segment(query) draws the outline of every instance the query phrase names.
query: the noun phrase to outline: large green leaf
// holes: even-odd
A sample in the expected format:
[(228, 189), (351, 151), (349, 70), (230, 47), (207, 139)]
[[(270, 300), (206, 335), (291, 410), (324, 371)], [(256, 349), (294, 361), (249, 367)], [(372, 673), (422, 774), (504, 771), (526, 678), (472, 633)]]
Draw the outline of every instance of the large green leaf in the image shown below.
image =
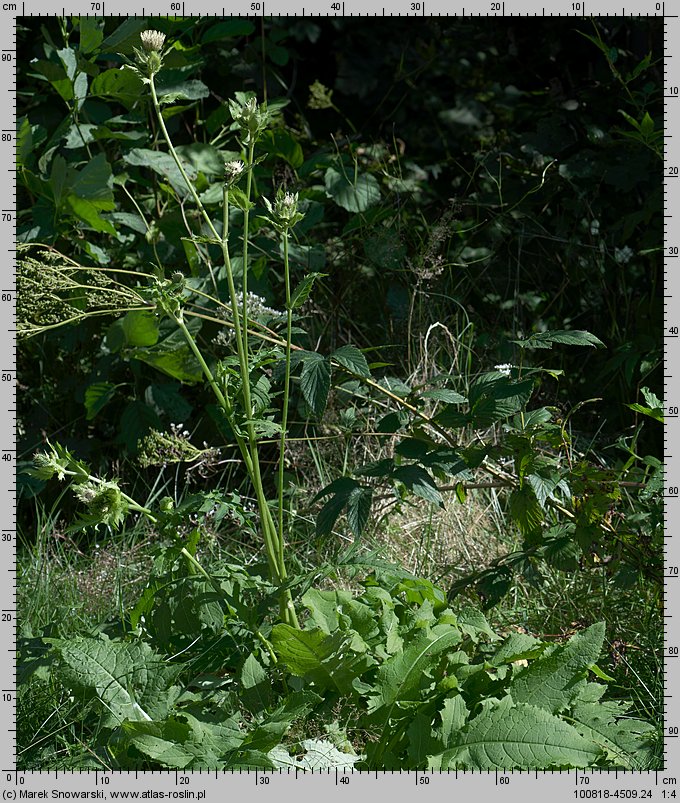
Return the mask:
[(115, 68), (102, 72), (92, 80), (90, 94), (95, 97), (110, 98), (118, 101), (127, 106), (131, 106), (138, 102), (143, 89), (142, 78), (134, 71)]
[(255, 31), (255, 27), (251, 20), (232, 18), (220, 22), (210, 26), (205, 31), (201, 39), (202, 43), (207, 43), (239, 36), (249, 36)]
[(509, 691), (515, 701), (519, 703), (525, 702), (543, 708), (552, 713), (558, 713), (569, 706), (583, 684), (588, 668), (597, 663), (604, 640), (604, 623), (596, 623), (581, 633), (576, 634), (565, 644), (551, 648), (514, 677), (509, 687)]
[(270, 677), (254, 655), (250, 654), (246, 659), (240, 673), (240, 684), (241, 688), (240, 697), (242, 703), (251, 713), (258, 714), (269, 707), (272, 697), (272, 690)]
[[(169, 154), (148, 149), (134, 148), (122, 157), (128, 165), (151, 169), (170, 183), (177, 194), (183, 198), (189, 195), (189, 189), (173, 158)], [(183, 166), (190, 180), (195, 180), (197, 174), (193, 165), (184, 162)]]
[(649, 769), (653, 754), (652, 739), (656, 732), (653, 724), (627, 716), (628, 705), (619, 701), (599, 701), (594, 703), (582, 703), (575, 706), (573, 712), (575, 727), (580, 733), (603, 748), (612, 764), (626, 769), (637, 770)]
[(479, 715), (473, 719), (465, 731), (451, 734), (456, 745), (429, 760), (428, 769), (445, 770), (459, 768), (483, 770), (514, 769), (539, 769), (581, 767), (592, 765), (602, 754), (600, 748), (563, 720), (538, 707), (522, 703), (515, 705), (509, 697), (496, 704), (489, 703)]
[(289, 693), (284, 699), (283, 702), (252, 731), (248, 735), (241, 746), (243, 750), (266, 752), (278, 745), (293, 722), (308, 713), (311, 708), (321, 702), (321, 698), (316, 694), (308, 690)]
[(462, 638), (460, 631), (453, 625), (440, 625), (438, 631), (424, 632), (414, 638), (413, 642), (401, 653), (394, 655), (384, 662), (378, 671), (374, 685), (375, 693), (368, 698), (369, 711), (377, 721), (388, 723), (391, 719), (404, 717), (405, 710), (401, 703), (419, 701), (421, 693), (421, 683), (425, 672), (431, 670), (439, 655), (460, 642)]
[(86, 419), (89, 421), (93, 419), (113, 397), (117, 386), (109, 382), (99, 382), (89, 385), (85, 392), (84, 402), (86, 410)]
[(341, 207), (350, 212), (363, 212), (380, 201), (380, 190), (377, 180), (370, 174), (360, 174), (354, 179), (353, 169), (347, 168), (343, 173), (331, 167), (325, 172), (325, 185), (327, 194)]
[(175, 768), (203, 768), (218, 769), (227, 766), (223, 758), (239, 748), (244, 739), (244, 733), (239, 727), (238, 717), (234, 716), (221, 719), (213, 717), (212, 721), (202, 720), (184, 711), (181, 717), (170, 717), (160, 722), (125, 722), (122, 727), (123, 740), (132, 745), (143, 754), (164, 766)]
[(400, 481), (413, 493), (418, 496), (427, 501), (432, 502), (442, 508), (444, 507), (443, 499), (434, 481), (428, 472), (420, 466), (412, 464), (398, 467), (394, 470), (392, 475), (393, 479)]
[(113, 727), (124, 720), (147, 721), (164, 718), (179, 690), (172, 685), (178, 669), (168, 664), (144, 642), (119, 642), (78, 636), (61, 642), (55, 646), (62, 662), (60, 677), (68, 686), (91, 690), (100, 699), (105, 720)]
[(363, 673), (373, 662), (368, 656), (351, 650), (352, 634), (338, 632), (328, 634), (319, 628), (308, 630), (299, 630), (284, 624), (278, 624), (273, 628), (271, 638), (276, 654), (293, 674), (315, 683), (320, 690), (335, 689), (345, 694), (352, 694), (352, 681)]

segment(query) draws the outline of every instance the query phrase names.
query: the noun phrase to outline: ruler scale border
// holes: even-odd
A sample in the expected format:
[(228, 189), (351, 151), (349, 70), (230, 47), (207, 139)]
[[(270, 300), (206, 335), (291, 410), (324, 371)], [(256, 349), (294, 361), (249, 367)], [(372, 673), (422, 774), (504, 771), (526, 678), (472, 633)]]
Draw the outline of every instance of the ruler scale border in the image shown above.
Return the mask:
[(680, 763), (680, 543), (672, 530), (673, 516), (680, 516), (680, 416), (667, 414), (664, 433), (666, 473), (664, 499), (665, 543), (664, 566), (664, 771), (637, 772), (620, 770), (518, 771), (450, 771), (444, 772), (327, 770), (312, 773), (289, 770), (217, 771), (167, 770), (154, 772), (86, 770), (71, 771), (18, 771), (13, 764), (16, 754), (16, 547), (16, 309), (16, 79), (17, 69), (16, 27), (21, 17), (83, 16), (130, 17), (202, 16), (219, 17), (439, 17), (499, 18), (536, 17), (662, 17), (664, 37), (664, 156), (663, 179), (664, 209), (664, 400), (666, 412), (680, 401), (680, 250), (680, 233), (673, 213), (680, 214), (680, 140), (669, 133), (680, 120), (680, 60), (673, 58), (672, 41), (680, 42), (680, 18), (673, 0), (644, 0), (628, 7), (614, 0), (561, 0), (548, 6), (529, 0), (470, 0), (458, 3), (435, 0), (397, 0), (389, 6), (351, 0), (237, 0), (228, 7), (208, 1), (145, 2), (140, 11), (125, 0), (77, 0), (70, 7), (57, 10), (46, 0), (0, 4), (0, 74), (12, 101), (0, 110), (0, 161), (10, 175), (0, 191), (0, 243), (5, 259), (0, 289), (3, 326), (0, 332), (0, 455), (0, 540), (4, 580), (0, 585), (0, 611), (3, 615), (4, 654), (0, 668), (0, 786), (4, 800), (39, 799), (116, 799), (136, 791), (139, 799), (222, 801), (227, 794), (289, 795), (300, 803), (316, 800), (321, 792), (329, 801), (352, 795), (388, 794), (400, 799), (416, 792), (426, 798), (439, 799), (443, 793), (505, 795), (522, 802), (560, 794), (565, 799), (676, 799)]

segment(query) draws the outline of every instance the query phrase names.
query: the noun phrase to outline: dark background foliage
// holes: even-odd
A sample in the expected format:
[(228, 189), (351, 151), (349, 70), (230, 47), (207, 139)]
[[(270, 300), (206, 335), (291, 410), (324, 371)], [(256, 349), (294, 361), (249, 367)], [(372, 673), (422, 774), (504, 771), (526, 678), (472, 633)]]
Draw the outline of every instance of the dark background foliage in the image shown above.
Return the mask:
[[(256, 175), (256, 193), (268, 195), (280, 184), (301, 192), (310, 204), (300, 236), (299, 263), (329, 274), (315, 293), (315, 306), (307, 323), (310, 341), (323, 351), (351, 341), (388, 364), (392, 374), (406, 373), (413, 334), (441, 321), (455, 333), (469, 320), (474, 330), (471, 373), (519, 358), (509, 339), (545, 329), (587, 329), (600, 338), (607, 349), (551, 353), (551, 367), (566, 371), (560, 382), (545, 382), (540, 401), (568, 408), (574, 401), (596, 396), (604, 401), (580, 413), (578, 426), (588, 440), (632, 431), (634, 416), (627, 407), (645, 385), (660, 394), (662, 325), (661, 228), (662, 25), (659, 19), (302, 19), (162, 19), (150, 21), (108, 18), (103, 20), (24, 19), (19, 31), (20, 165), (20, 239), (49, 244), (85, 264), (148, 270), (155, 244), (167, 271), (198, 272), (196, 255), (186, 248), (182, 215), (161, 177), (130, 157), (135, 148), (162, 148), (139, 88), (114, 75), (141, 29), (157, 26), (182, 45), (167, 58), (168, 83), (189, 83), (191, 98), (169, 108), (168, 125), (177, 145), (213, 139), (228, 121), (224, 103), (235, 91), (254, 90), (260, 97), (289, 99), (281, 124)], [(96, 464), (107, 465), (122, 450), (134, 455), (139, 437), (154, 426), (180, 421), (212, 443), (216, 435), (200, 387), (161, 375), (112, 345), (110, 319), (96, 318), (76, 328), (57, 330), (30, 340), (20, 351), (21, 421), (20, 454), (29, 455), (46, 437), (57, 438)], [(331, 163), (359, 169), (379, 186), (380, 202), (355, 212), (329, 200), (322, 173)], [(255, 229), (256, 289), (273, 306), (282, 304), (275, 243)], [(86, 417), (86, 390), (99, 381), (115, 386), (105, 414)], [(160, 232), (148, 238), (136, 212), (136, 200)], [(318, 81), (332, 97), (310, 105), (310, 86)], [(660, 436), (649, 427), (644, 448), (660, 455)], [(217, 142), (224, 151), (237, 148), (231, 135)], [(70, 179), (78, 202), (64, 200)], [(206, 324), (201, 334), (207, 344), (215, 333)]]

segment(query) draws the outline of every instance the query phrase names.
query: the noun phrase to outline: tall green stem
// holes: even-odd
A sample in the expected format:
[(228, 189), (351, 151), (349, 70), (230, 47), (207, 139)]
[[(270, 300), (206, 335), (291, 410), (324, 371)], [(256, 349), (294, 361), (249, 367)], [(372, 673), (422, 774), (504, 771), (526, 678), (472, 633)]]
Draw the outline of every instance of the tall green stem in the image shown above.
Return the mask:
[(283, 232), (284, 262), (284, 273), (287, 319), (285, 355), (285, 368), (284, 389), (279, 456), (278, 485), (278, 521), (280, 560), (283, 561), (284, 536), (284, 524), (283, 520), (284, 496), (285, 450), (287, 428), (290, 384), (291, 362), (292, 317), (291, 291), (288, 246), (288, 230), (286, 227)]
[(243, 231), (243, 252), (242, 305), (243, 329), (246, 334), (244, 341), (244, 347), (247, 361), (249, 347), (247, 338), (248, 322), (247, 300), (248, 288), (248, 244), (249, 222), (249, 204), (251, 196), (252, 184), (252, 178), (254, 155), (254, 149), (255, 143), (251, 134), (248, 149), (247, 173), (246, 186), (246, 196), (248, 203), (245, 208), (244, 212)]

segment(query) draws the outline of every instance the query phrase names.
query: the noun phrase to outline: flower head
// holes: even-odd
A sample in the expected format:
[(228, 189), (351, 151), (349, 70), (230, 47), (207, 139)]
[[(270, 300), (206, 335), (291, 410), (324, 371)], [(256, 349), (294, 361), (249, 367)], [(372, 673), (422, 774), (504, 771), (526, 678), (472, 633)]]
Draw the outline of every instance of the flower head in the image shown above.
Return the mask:
[(166, 36), (164, 33), (154, 30), (149, 30), (141, 32), (140, 37), (143, 47), (146, 52), (161, 52), (165, 42)]
[(514, 367), (512, 364), (505, 363), (494, 366), (495, 370), (507, 377), (510, 377), (511, 371)]
[(293, 227), (297, 223), (304, 218), (304, 214), (297, 212), (298, 198), (298, 193), (285, 192), (279, 187), (273, 205), (268, 199), (262, 198), (269, 214), (271, 221), (278, 230), (287, 230)]
[(165, 34), (155, 30), (148, 30), (140, 33), (140, 38), (143, 49), (134, 48), (136, 59), (140, 72), (149, 79), (160, 71), (162, 64), (162, 51), (166, 38)]
[(237, 183), (245, 171), (245, 164), (240, 160), (235, 160), (225, 163), (225, 182), (227, 186), (231, 186)]

